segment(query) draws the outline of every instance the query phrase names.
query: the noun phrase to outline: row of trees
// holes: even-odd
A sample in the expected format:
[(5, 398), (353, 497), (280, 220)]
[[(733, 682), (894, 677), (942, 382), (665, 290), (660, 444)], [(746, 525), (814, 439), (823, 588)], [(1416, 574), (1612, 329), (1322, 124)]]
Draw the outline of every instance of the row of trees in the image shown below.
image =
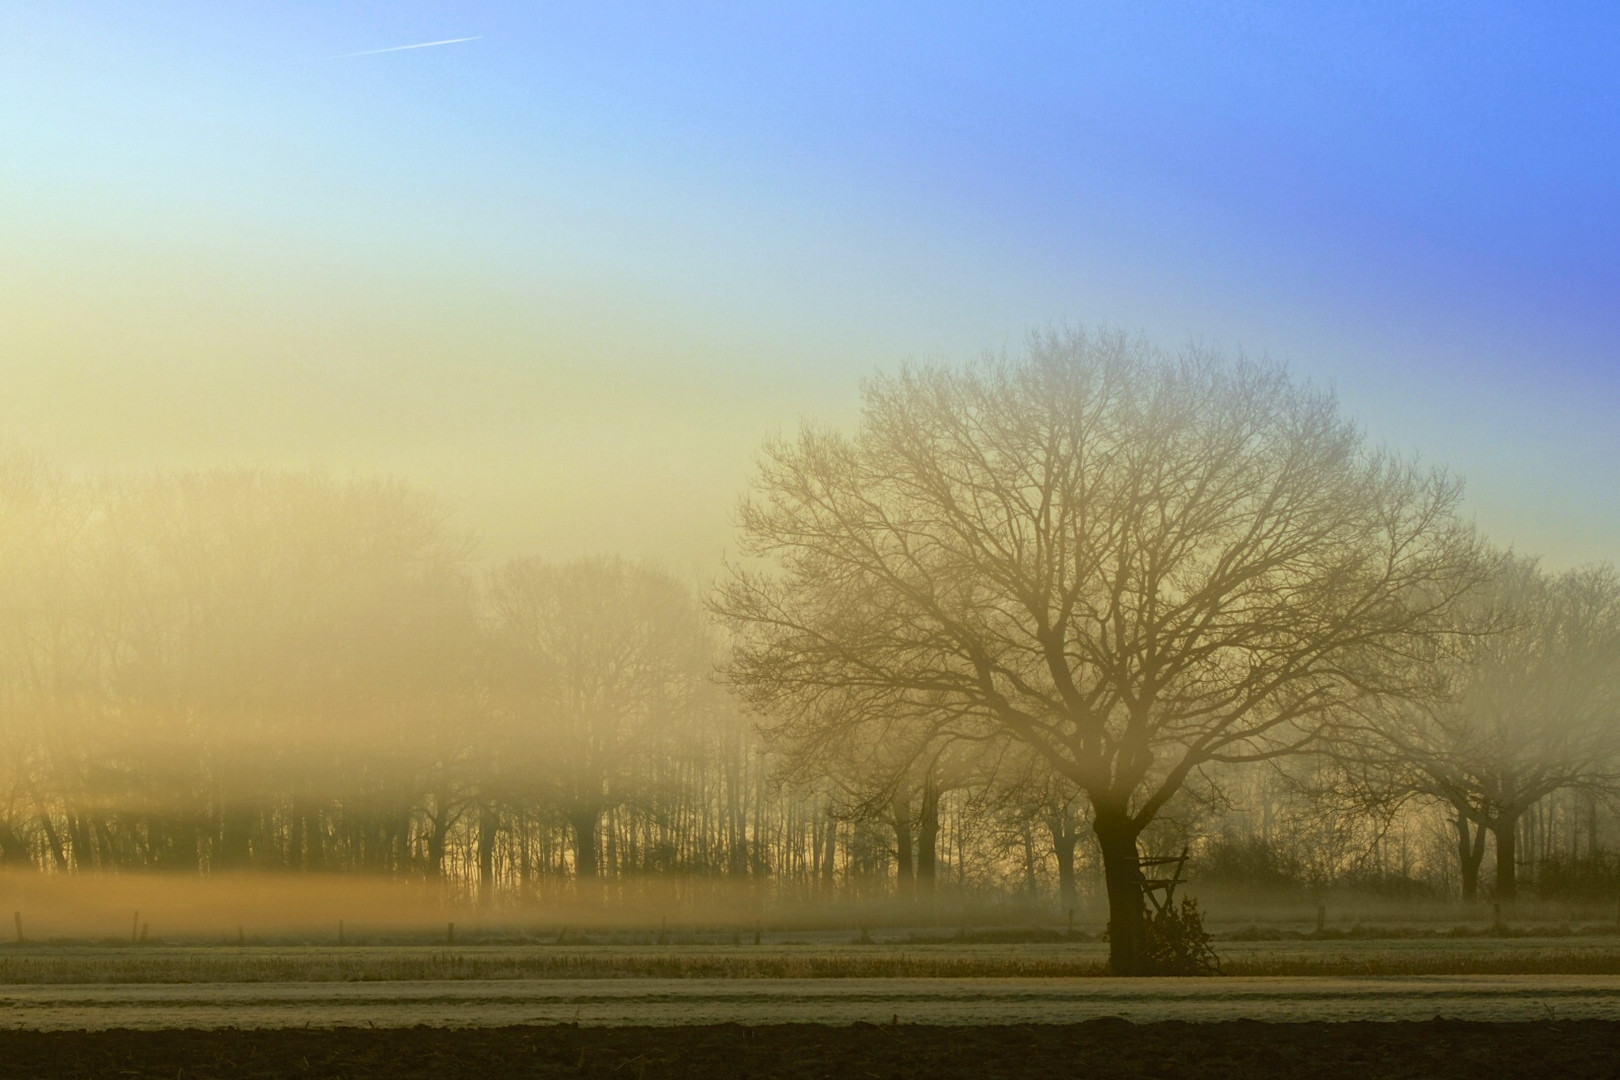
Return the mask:
[[(396, 484), (248, 471), (70, 482), (22, 456), (11, 457), (0, 480), (0, 860), (66, 869), (360, 869), (445, 875), (470, 831), (481, 884), (492, 884), (497, 845), (538, 815), (567, 827), (566, 861), (585, 878), (597, 873), (601, 820), (644, 795), (645, 819), (623, 833), (633, 851), (615, 858), (616, 866), (709, 865), (738, 830), (745, 785), (758, 785), (758, 763), (747, 759), (746, 725), (712, 682), (711, 630), (690, 592), (664, 574), (610, 560), (556, 568), (520, 559), (482, 577), (474, 572), (469, 543), (446, 528), (442, 512), (417, 493)], [(719, 793), (729, 803), (700, 839), (671, 839), (672, 825)], [(523, 852), (559, 865), (565, 854), (535, 844)], [(735, 791), (710, 782), (717, 768)]]
[[(607, 558), (558, 566), (524, 558), (486, 569), (429, 498), (398, 483), (252, 470), (71, 479), (24, 453), (0, 457), (0, 865), (64, 872), (150, 870), (208, 874), (252, 869), (385, 873), (433, 879), (493, 899), (610, 883), (638, 874), (681, 873), (770, 882), (806, 895), (887, 895), (900, 871), (891, 824), (858, 794), (817, 778), (784, 788), (757, 730), (716, 676), (721, 640), (695, 589), (658, 569)], [(977, 827), (966, 805), (941, 813), (959, 884), (989, 885), (1001, 875), (1006, 823)]]
[[(1516, 839), (1552, 796), (1602, 803), (1617, 761), (1620, 588), (1608, 567), (1547, 574), (1531, 560), (1491, 549), (1457, 513), (1458, 482), (1368, 447), (1329, 396), (1298, 388), (1278, 368), (1193, 354), (1170, 360), (1117, 335), (1037, 337), (1025, 357), (959, 368), (917, 367), (866, 384), (863, 420), (852, 434), (809, 428), (769, 446), (739, 520), (744, 555), (713, 589), (696, 590), (655, 569), (616, 560), (483, 566), (433, 502), (401, 484), (256, 470), (70, 480), (24, 454), (0, 457), (0, 862), (61, 870), (150, 868), (209, 873), (244, 868), (376, 871), (436, 878), (492, 897), (607, 887), (633, 873), (730, 875), (804, 894), (926, 895), (943, 884), (1032, 888), (1048, 870), (1071, 908), (1100, 868), (1116, 971), (1143, 970), (1141, 849), (1245, 827), (1320, 883), (1385, 851), (1389, 822), (1444, 822), (1463, 896), (1475, 896), (1489, 836), (1495, 837), (1496, 896), (1515, 894)], [(1275, 807), (1314, 823), (1288, 840), (1270, 828)]]
[(759, 734), (715, 676), (720, 638), (694, 590), (664, 572), (614, 559), (555, 566), (525, 558), (485, 571), (430, 500), (400, 484), (252, 470), (71, 480), (26, 455), (9, 455), (0, 468), (0, 864), (63, 871), (141, 869), (205, 874), (250, 869), (386, 872), (434, 879), (489, 895), (523, 895), (635, 874), (674, 872), (766, 880), (807, 895), (887, 895), (893, 880), (926, 892), (947, 859), (958, 885), (992, 883), (1009, 870), (1002, 855), (1031, 847), (1015, 819), (978, 821), (991, 805), (980, 792), (928, 801), (915, 846), (905, 797), (873, 802), (863, 776), (838, 783), (813, 770), (786, 787)]

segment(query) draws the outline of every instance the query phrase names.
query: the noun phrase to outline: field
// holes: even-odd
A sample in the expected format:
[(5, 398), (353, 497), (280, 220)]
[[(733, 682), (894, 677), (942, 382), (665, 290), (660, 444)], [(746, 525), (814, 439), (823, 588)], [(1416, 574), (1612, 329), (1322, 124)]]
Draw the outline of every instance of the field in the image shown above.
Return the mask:
[(992, 1077), (1046, 1074), (1097, 1077), (1462, 1077), (1516, 1070), (1524, 1075), (1611, 1076), (1620, 1057), (1620, 936), (1610, 921), (1545, 918), (1511, 926), (1363, 911), (1318, 928), (1314, 920), (1228, 921), (1216, 926), (1224, 978), (1120, 980), (1106, 975), (1106, 945), (1090, 927), (856, 928), (470, 927), (433, 933), (403, 925), (381, 930), (286, 930), (270, 936), (125, 943), (67, 938), (0, 945), (0, 1076), (343, 1076), (352, 1078), (469, 1075), (649, 1077)]
[(46, 984), (7, 987), (0, 994), (0, 1026), (38, 1030), (217, 1028), (492, 1026), (568, 1023), (658, 1026), (727, 1023), (755, 1025), (800, 1022), (840, 1025), (862, 1022), (959, 1026), (1016, 1023), (1067, 1023), (1110, 1016), (1137, 1022), (1260, 1019), (1275, 1021), (1420, 1020), (1435, 1017), (1486, 1021), (1528, 1021), (1554, 1018), (1620, 1020), (1620, 976), (1447, 976), (1412, 978), (1245, 977), (1222, 979), (847, 978), (843, 979), (577, 979), (345, 982)]
[(792, 942), (728, 945), (205, 946), (12, 946), (0, 951), (0, 1027), (32, 1029), (443, 1025), (467, 1027), (541, 1023), (650, 1024), (898, 1021), (929, 1024), (1058, 1023), (1112, 1015), (1143, 1022), (1166, 1020), (1416, 1020), (1439, 1016), (1472, 1020), (1620, 1019), (1620, 942), (1611, 936), (1464, 938), (1426, 936), (1385, 939), (1230, 941), (1222, 944), (1226, 978), (1121, 980), (1105, 975), (1105, 944), (1093, 941), (968, 944), (907, 941), (871, 944)]
[[(461, 981), (605, 979), (1096, 978), (1106, 976), (1107, 943), (1093, 940), (1049, 940), (966, 944), (912, 937), (855, 945), (845, 935), (747, 944), (637, 944), (521, 943), (442, 945), (119, 946), (74, 944), (0, 947), (0, 995), (11, 985), (71, 984)], [(1216, 941), (1226, 976), (1620, 976), (1620, 937), (1563, 935), (1463, 937), (1429, 933), (1391, 937), (1303, 938)]]

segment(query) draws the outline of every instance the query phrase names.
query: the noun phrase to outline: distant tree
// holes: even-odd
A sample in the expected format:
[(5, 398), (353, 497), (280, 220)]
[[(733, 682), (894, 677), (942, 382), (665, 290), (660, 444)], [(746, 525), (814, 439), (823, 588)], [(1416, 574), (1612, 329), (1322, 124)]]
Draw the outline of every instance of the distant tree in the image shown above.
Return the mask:
[(1448, 807), (1455, 828), (1464, 899), (1476, 897), (1487, 830), (1496, 840), (1496, 897), (1516, 898), (1516, 825), (1528, 809), (1552, 793), (1569, 788), (1602, 789), (1620, 775), (1620, 581), (1609, 566), (1591, 566), (1554, 575), (1541, 571), (1533, 559), (1503, 558), (1487, 587), (1459, 611), (1459, 626), (1468, 633), (1435, 669), (1438, 681), (1434, 694), (1370, 701), (1336, 741), (1336, 751), (1348, 774), (1366, 790), (1389, 797), (1426, 796)]
[(75, 562), (87, 508), (77, 491), (38, 457), (0, 446), (0, 867), (34, 866), (35, 851), (44, 850), (57, 869), (69, 869), (72, 857), (59, 811), (78, 777), (73, 758), (82, 719), (82, 703), (98, 665), (101, 643)]
[(222, 470), (109, 479), (96, 489), (98, 587), (114, 599), (103, 626), (110, 643), (108, 698), (99, 727), (101, 773), (124, 784), (121, 809), (157, 866), (212, 870), (353, 863), (376, 871), (411, 869), (420, 773), (467, 731), (477, 625), (465, 540), (446, 528), (443, 513), (432, 501), (404, 485), (380, 481), (339, 482), (318, 473)]
[(823, 781), (835, 792), (847, 818), (881, 822), (892, 831), (896, 897), (905, 901), (933, 895), (937, 883), (940, 799), (952, 791), (990, 784), (1005, 752), (1006, 739), (986, 740), (995, 733), (973, 724), (964, 725), (947, 709), (896, 714), (860, 712), (859, 703), (828, 696), (819, 708), (772, 718), (762, 725), (779, 781), (804, 786)]
[(852, 717), (952, 715), (956, 722), (1024, 741), (1089, 799), (1110, 901), (1110, 966), (1121, 975), (1148, 970), (1137, 839), (1200, 765), (1285, 755), (1308, 745), (1324, 715), (1365, 694), (1400, 691), (1389, 676), (1447, 632), (1449, 607), (1475, 583), (1476, 539), (1453, 515), (1458, 484), (1369, 450), (1329, 396), (1299, 389), (1276, 367), (1190, 355), (1170, 361), (1117, 335), (1061, 334), (1035, 338), (1026, 358), (961, 368), (915, 367), (867, 382), (860, 429), (848, 436), (813, 428), (768, 446), (739, 523), (749, 564), (733, 568), (713, 604), (739, 636), (728, 674), (755, 708), (779, 718), (843, 707)]
[(1076, 850), (1081, 841), (1087, 808), (1084, 798), (1072, 781), (1052, 769), (1046, 758), (1024, 745), (1017, 745), (998, 771), (990, 788), (991, 803), (1018, 808), (1025, 817), (1040, 823), (1049, 839), (1058, 874), (1058, 903), (1063, 911), (1072, 913), (1080, 903), (1076, 869)]
[(491, 685), (494, 704), (511, 735), (507, 747), (510, 769), (528, 772), (565, 816), (573, 841), (575, 874), (582, 884), (597, 878), (599, 831), (604, 814), (629, 798), (638, 763), (671, 747), (676, 725), (710, 685), (712, 669), (711, 636), (692, 593), (666, 573), (620, 560), (586, 560), (559, 566), (524, 558), (507, 564), (491, 577)]

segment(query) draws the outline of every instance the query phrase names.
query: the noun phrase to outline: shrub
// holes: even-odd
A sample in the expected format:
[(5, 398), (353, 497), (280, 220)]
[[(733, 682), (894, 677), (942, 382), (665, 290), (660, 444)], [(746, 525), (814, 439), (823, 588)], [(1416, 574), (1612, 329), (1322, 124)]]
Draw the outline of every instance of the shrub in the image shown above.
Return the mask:
[(1147, 967), (1150, 973), (1158, 975), (1209, 975), (1220, 974), (1219, 960), (1211, 945), (1211, 937), (1203, 927), (1202, 918), (1195, 899), (1188, 897), (1182, 899), (1179, 905), (1169, 905), (1162, 911), (1148, 914), (1146, 940)]
[(1397, 873), (1378, 873), (1370, 869), (1360, 868), (1341, 875), (1333, 884), (1338, 888), (1371, 897), (1410, 902), (1450, 899), (1450, 889), (1442, 883)]
[(1283, 857), (1260, 836), (1239, 837), (1227, 834), (1210, 841), (1198, 861), (1195, 872), (1198, 880), (1203, 882), (1282, 891), (1300, 888), (1304, 883), (1298, 867)]
[(1536, 864), (1534, 886), (1537, 896), (1543, 899), (1564, 900), (1587, 900), (1610, 899), (1620, 895), (1620, 857), (1604, 853), (1575, 858), (1555, 853), (1544, 857)]

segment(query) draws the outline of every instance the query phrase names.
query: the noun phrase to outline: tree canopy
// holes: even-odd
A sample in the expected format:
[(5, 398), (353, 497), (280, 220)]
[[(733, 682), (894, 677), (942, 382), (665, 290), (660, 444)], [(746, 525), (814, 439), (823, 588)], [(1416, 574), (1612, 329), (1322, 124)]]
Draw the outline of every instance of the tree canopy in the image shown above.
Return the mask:
[(860, 428), (850, 435), (810, 427), (768, 446), (739, 519), (749, 563), (733, 567), (714, 604), (739, 635), (729, 675), (751, 704), (789, 726), (844, 725), (879, 715), (1009, 734), (1028, 745), (1089, 797), (1110, 887), (1112, 963), (1124, 973), (1141, 967), (1141, 898), (1135, 838), (1203, 764), (1271, 758), (1301, 749), (1331, 710), (1356, 697), (1401, 690), (1396, 678), (1450, 630), (1448, 609), (1479, 580), (1478, 541), (1455, 514), (1458, 482), (1369, 447), (1329, 394), (1298, 387), (1279, 366), (1194, 352), (1168, 358), (1119, 334), (1037, 336), (1021, 359), (988, 359), (970, 367), (916, 366), (866, 383)]

